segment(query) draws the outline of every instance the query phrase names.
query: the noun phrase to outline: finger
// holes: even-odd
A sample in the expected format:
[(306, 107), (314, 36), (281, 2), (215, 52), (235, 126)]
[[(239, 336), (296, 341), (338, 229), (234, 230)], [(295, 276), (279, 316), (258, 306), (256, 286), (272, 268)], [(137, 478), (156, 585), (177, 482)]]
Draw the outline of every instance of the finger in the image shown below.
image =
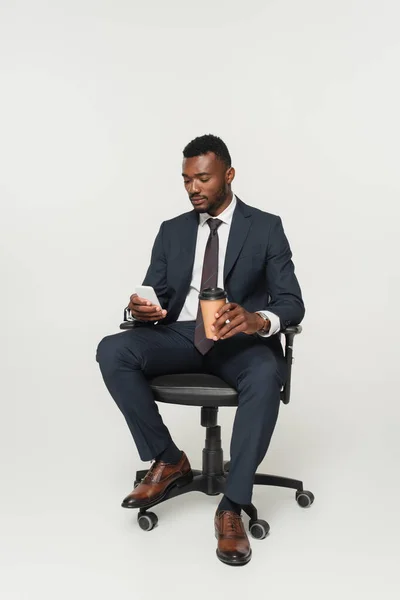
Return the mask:
[(227, 303), (221, 307), (215, 315), (216, 318), (220, 317), (223, 314), (228, 310), (231, 310), (237, 306), (237, 304), (235, 303)]
[(142, 310), (132, 310), (131, 312), (132, 316), (137, 318), (140, 319), (156, 321), (156, 320), (160, 320), (166, 317), (167, 313), (168, 312), (164, 309), (151, 313), (147, 312), (143, 309), (149, 308), (153, 308), (151, 307), (143, 307), (142, 306)]
[(149, 309), (149, 308), (152, 309), (156, 307), (150, 303), (148, 304), (149, 301), (141, 302), (137, 301), (137, 299), (135, 299), (135, 301), (129, 303), (128, 308), (132, 309), (130, 310), (135, 310), (140, 309), (143, 307)]
[(135, 305), (134, 306), (133, 310), (138, 313), (150, 315), (153, 314), (155, 315), (160, 313), (162, 308), (155, 306)]
[(225, 340), (241, 332), (244, 332), (246, 328), (244, 324), (242, 323), (235, 327), (234, 327), (224, 335), (218, 339), (220, 339)]
[(162, 320), (164, 317), (165, 316), (156, 315), (158, 316), (153, 316), (147, 317), (149, 316), (143, 317), (142, 315), (142, 319), (147, 320), (145, 321), (153, 322)]
[(143, 303), (141, 301), (142, 299), (138, 296), (139, 295), (135, 293), (130, 296), (130, 302), (135, 304), (139, 304)]
[(215, 335), (213, 339), (216, 341), (215, 338), (220, 339), (226, 337), (229, 332), (236, 327), (243, 324), (244, 322), (244, 318), (242, 315), (238, 315), (238, 316), (230, 321), (230, 323), (226, 323), (220, 330), (216, 330)]
[(136, 294), (133, 294), (130, 298), (131, 302), (135, 305), (146, 305), (150, 306), (152, 304), (150, 300), (146, 299), (141, 297)]
[(238, 309), (231, 309), (233, 310), (226, 311), (213, 323), (212, 328), (214, 327), (215, 331), (219, 331), (225, 324), (227, 320), (232, 321), (237, 317), (239, 313)]

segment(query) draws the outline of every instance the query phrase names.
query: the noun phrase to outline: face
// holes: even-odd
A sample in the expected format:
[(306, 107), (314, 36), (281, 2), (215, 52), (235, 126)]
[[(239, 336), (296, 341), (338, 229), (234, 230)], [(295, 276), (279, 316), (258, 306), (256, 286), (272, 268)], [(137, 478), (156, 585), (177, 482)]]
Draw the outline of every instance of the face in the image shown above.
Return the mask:
[(185, 188), (193, 205), (193, 209), (198, 213), (208, 213), (215, 217), (222, 212), (230, 202), (231, 198), (231, 192), (230, 185), (235, 176), (235, 172), (233, 168), (227, 168), (223, 161), (218, 158), (212, 151), (206, 154), (190, 158), (184, 158), (182, 172)]

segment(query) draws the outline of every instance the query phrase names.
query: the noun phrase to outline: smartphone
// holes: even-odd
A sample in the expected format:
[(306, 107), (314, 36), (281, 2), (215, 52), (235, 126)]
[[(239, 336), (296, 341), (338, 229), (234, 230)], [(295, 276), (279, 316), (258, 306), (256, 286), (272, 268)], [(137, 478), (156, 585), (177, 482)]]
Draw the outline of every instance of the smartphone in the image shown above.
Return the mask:
[(153, 287), (151, 286), (146, 286), (140, 285), (142, 286), (136, 286), (135, 291), (136, 294), (142, 298), (150, 301), (153, 305), (162, 307), (155, 292)]

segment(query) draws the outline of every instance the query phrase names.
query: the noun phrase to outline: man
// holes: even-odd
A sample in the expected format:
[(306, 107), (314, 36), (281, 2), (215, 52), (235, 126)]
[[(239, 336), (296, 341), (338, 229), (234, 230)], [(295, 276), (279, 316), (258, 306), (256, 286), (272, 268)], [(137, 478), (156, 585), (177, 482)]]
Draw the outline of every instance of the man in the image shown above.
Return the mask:
[[(177, 372), (208, 372), (221, 378), (238, 391), (238, 404), (232, 432), (230, 466), (225, 492), (215, 514), (214, 523), (218, 541), (217, 556), (224, 564), (241, 565), (250, 562), (251, 550), (241, 517), (241, 506), (251, 504), (254, 474), (266, 454), (278, 415), (281, 388), (286, 378), (284, 358), (278, 332), (289, 325), (299, 324), (304, 317), (304, 306), (299, 285), (295, 275), (291, 251), (279, 217), (247, 205), (232, 193), (231, 185), (235, 175), (228, 149), (221, 139), (210, 134), (190, 141), (183, 151), (183, 179), (193, 210), (162, 223), (153, 246), (150, 265), (142, 285), (153, 285), (161, 306), (156, 306), (134, 294), (130, 298), (127, 317), (138, 320), (135, 329), (106, 337), (99, 344), (97, 357), (106, 386), (125, 418), (142, 461), (155, 460), (142, 482), (123, 500), (122, 507), (143, 508), (162, 498), (172, 485), (182, 485), (193, 477), (187, 455), (177, 448), (160, 415), (147, 378)], [(228, 302), (215, 316), (213, 340), (206, 339), (198, 299), (201, 288), (218, 286), (227, 290)]]

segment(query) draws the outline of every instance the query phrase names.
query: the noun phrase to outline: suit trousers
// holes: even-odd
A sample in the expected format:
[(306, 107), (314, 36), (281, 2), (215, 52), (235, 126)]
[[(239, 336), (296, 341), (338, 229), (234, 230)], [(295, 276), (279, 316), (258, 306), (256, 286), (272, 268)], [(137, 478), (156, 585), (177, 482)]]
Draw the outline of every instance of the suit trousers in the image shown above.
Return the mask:
[(230, 448), (230, 469), (226, 484), (225, 494), (233, 501), (242, 505), (251, 504), (254, 476), (267, 451), (277, 420), (280, 403), (280, 390), (286, 378), (286, 366), (283, 354), (274, 350), (257, 336), (239, 333), (225, 340), (218, 340), (204, 357), (194, 346), (195, 321), (179, 321), (169, 324), (141, 324), (130, 330), (105, 337), (98, 346), (96, 357), (106, 386), (123, 415), (131, 433), (142, 461), (151, 461), (168, 446), (172, 438), (159, 412), (148, 378), (166, 374), (203, 372), (218, 376), (238, 391), (238, 402), (233, 427)]

